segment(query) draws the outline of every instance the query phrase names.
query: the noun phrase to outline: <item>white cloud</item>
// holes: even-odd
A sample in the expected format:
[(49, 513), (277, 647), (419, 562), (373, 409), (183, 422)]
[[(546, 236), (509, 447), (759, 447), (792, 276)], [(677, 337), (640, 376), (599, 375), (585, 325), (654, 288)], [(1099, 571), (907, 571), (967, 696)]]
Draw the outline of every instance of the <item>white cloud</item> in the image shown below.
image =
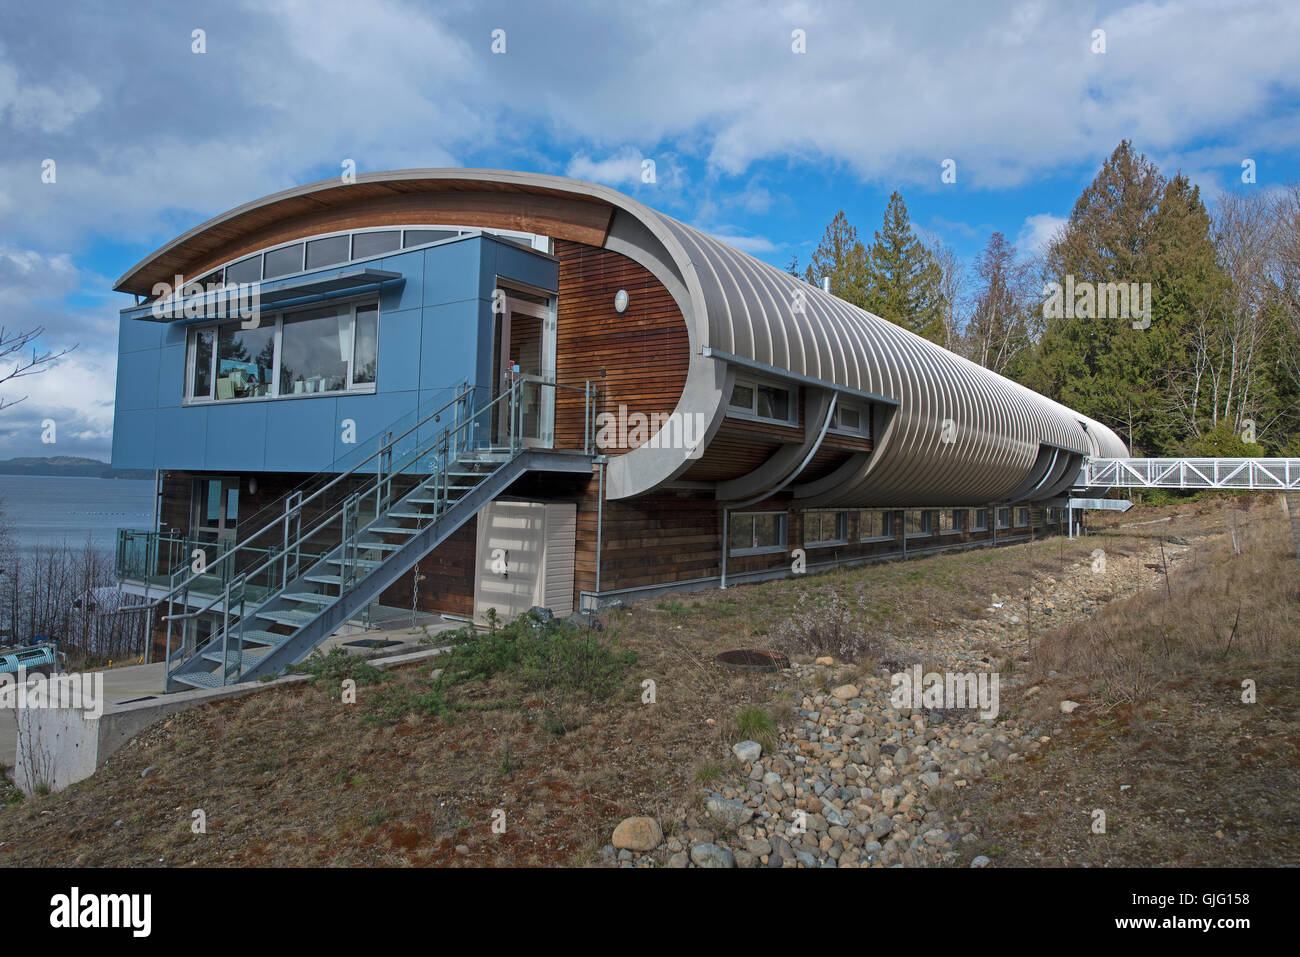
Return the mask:
[(1041, 213), (1028, 216), (1014, 241), (1017, 251), (1024, 255), (1040, 255), (1044, 253), (1061, 228), (1065, 225), (1068, 219), (1048, 213)]

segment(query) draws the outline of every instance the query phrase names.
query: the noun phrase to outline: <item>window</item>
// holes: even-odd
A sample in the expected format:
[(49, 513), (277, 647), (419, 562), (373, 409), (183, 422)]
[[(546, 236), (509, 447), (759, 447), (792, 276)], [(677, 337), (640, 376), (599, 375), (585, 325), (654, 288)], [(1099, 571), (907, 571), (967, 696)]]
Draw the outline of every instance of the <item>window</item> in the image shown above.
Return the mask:
[(988, 508), (971, 510), (972, 517), (970, 527), (972, 531), (983, 531), (988, 529)]
[(859, 514), (859, 540), (864, 541), (887, 539), (893, 539), (893, 513), (888, 511), (872, 510), (861, 510)]
[(728, 406), (731, 414), (744, 418), (752, 418), (784, 425), (794, 425), (797, 421), (797, 404), (791, 389), (754, 381), (738, 379), (734, 383)]
[(309, 395), (349, 391), (374, 391), (376, 379), (378, 328), (378, 308), (376, 303), (343, 304), (265, 318), (256, 328), (246, 329), (237, 321), (191, 330), (187, 351), (187, 402), (230, 401)]
[(454, 237), (459, 233), (455, 230), (405, 230), (403, 247), (408, 248), (415, 246), (422, 245)]
[(804, 512), (804, 545), (828, 545), (845, 543), (847, 539), (847, 512), (813, 510)]
[(829, 431), (866, 437), (870, 438), (870, 426), (868, 413), (865, 408), (850, 404), (842, 404), (837, 402), (836, 410)]
[(401, 245), (401, 233), (395, 229), (390, 231), (360, 232), (353, 234), (353, 242), (352, 259), (360, 259), (370, 257), (399, 249)]
[(264, 268), (263, 279), (269, 279), (303, 271), (304, 251), (302, 242), (268, 251), (264, 255)]
[(744, 555), (783, 552), (786, 546), (786, 513), (738, 513), (730, 516), (729, 542), (731, 555)]
[(997, 528), (1002, 529), (1009, 528), (1011, 523), (1011, 508), (998, 508), (996, 513), (997, 521)]
[(226, 284), (232, 284), (242, 282), (256, 282), (262, 278), (262, 258), (260, 253), (230, 264), (226, 269)]
[(310, 241), (306, 245), (306, 268), (310, 270), (345, 262), (349, 259), (350, 249), (350, 238), (347, 234)]
[(1029, 508), (1018, 508), (1016, 511), (1016, 526), (1025, 526), (1029, 524)]
[(966, 510), (962, 509), (955, 510), (945, 510), (939, 513), (939, 534), (959, 534), (963, 529)]
[(907, 510), (904, 518), (905, 526), (905, 535), (909, 537), (926, 536), (932, 534), (932, 512), (928, 510)]

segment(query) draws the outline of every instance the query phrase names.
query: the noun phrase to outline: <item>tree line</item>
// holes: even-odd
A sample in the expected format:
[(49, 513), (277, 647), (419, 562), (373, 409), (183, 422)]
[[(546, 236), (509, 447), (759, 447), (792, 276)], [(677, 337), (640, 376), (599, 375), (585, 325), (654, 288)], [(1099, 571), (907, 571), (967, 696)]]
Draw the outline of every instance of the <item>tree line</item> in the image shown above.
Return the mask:
[(1075, 203), (1068, 219), (1040, 255), (1018, 250), (1002, 232), (994, 232), (973, 262), (966, 264), (942, 243), (925, 244), (914, 232), (903, 197), (895, 190), (869, 243), (861, 239), (843, 211), (835, 215), (803, 273), (794, 257), (786, 271), (816, 284), (828, 276), (833, 294), (1111, 426), (1137, 455), (1300, 456), (1300, 184), (1270, 191), (1254, 185), (1222, 193), (1210, 210), (1184, 173), (1167, 177), (1127, 140), (1120, 143)]

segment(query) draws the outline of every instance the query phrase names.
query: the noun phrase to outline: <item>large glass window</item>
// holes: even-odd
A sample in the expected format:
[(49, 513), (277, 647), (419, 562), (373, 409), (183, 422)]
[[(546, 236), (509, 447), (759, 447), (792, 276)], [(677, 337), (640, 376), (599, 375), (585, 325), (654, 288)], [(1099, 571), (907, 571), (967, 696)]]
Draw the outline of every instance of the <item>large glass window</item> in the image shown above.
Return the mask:
[(859, 527), (858, 534), (859, 540), (866, 541), (876, 539), (887, 539), (893, 537), (893, 513), (888, 511), (872, 510), (860, 510), (859, 515)]
[(928, 510), (907, 510), (905, 514), (905, 533), (908, 537), (925, 536), (932, 534), (932, 512)]
[(191, 354), (190, 395), (196, 397), (210, 397), (212, 392), (212, 364), (214, 352), (215, 329), (202, 329), (193, 334), (190, 350)]
[(809, 545), (823, 545), (843, 543), (847, 540), (847, 513), (828, 511), (809, 511), (804, 513), (804, 544)]
[(729, 544), (732, 555), (755, 554), (784, 551), (786, 542), (786, 513), (738, 513), (730, 516)]
[(347, 388), (349, 352), (351, 343), (351, 309), (347, 307), (331, 307), (284, 318), (282, 325), (280, 376), (280, 395), (298, 395), (342, 391)]
[(193, 330), (190, 335), (187, 378), (189, 401), (227, 401), (321, 394), (353, 390), (373, 392), (377, 378), (378, 306), (373, 303), (357, 305), (343, 304), (292, 314), (264, 317), (258, 326), (247, 330), (239, 321)]
[(358, 307), (355, 320), (355, 341), (352, 379), (353, 385), (364, 383), (374, 383), (376, 379), (378, 306)]
[(238, 399), (267, 396), (271, 394), (275, 344), (275, 326), (244, 329), (238, 322), (217, 327), (217, 339), (218, 343), (216, 393), (216, 399)]

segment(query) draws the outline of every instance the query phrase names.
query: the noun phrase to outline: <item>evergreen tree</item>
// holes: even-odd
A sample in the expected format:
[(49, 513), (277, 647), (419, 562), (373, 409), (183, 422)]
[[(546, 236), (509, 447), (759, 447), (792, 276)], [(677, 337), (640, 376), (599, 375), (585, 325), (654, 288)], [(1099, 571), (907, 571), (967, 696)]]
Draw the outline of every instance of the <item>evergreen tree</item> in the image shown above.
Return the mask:
[(881, 317), (942, 345), (945, 335), (942, 287), (943, 279), (942, 271), (934, 256), (912, 231), (906, 206), (900, 194), (896, 191), (891, 194), (883, 219), (882, 229), (875, 232), (867, 257), (865, 308)]
[(865, 300), (866, 276), (866, 251), (858, 238), (856, 229), (849, 224), (845, 214), (841, 209), (827, 227), (823, 237), (805, 272), (805, 278), (809, 283), (820, 286), (823, 277), (830, 277), (832, 294), (855, 305), (862, 306)]

